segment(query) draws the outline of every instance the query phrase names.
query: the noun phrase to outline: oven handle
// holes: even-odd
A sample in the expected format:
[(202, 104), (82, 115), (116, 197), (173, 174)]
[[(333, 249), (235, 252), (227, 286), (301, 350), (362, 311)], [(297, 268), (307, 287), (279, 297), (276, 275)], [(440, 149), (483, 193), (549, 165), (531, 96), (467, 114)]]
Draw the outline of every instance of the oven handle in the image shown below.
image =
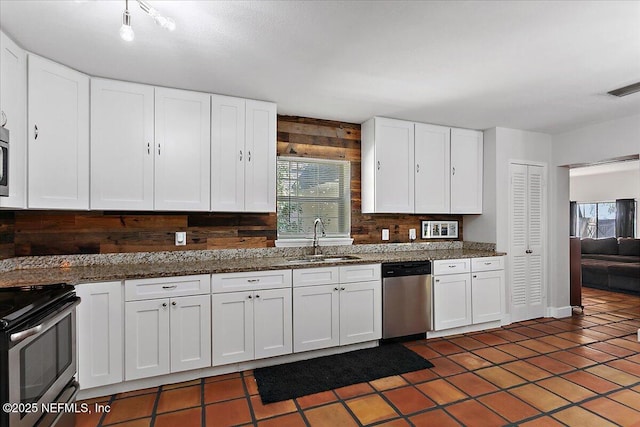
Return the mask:
[(61, 310), (57, 311), (50, 317), (43, 320), (43, 322), (36, 326), (17, 332), (10, 334), (10, 341), (13, 343), (18, 343), (31, 336), (36, 335), (56, 323), (74, 309), (80, 302), (80, 298), (76, 297), (73, 301), (64, 305)]

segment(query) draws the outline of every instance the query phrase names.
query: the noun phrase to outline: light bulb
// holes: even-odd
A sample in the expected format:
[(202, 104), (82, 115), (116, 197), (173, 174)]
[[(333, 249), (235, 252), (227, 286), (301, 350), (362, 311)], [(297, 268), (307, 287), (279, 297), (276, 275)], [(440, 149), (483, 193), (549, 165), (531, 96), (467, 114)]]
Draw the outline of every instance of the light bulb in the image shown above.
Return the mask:
[(154, 20), (156, 24), (164, 28), (166, 27), (167, 23), (167, 18), (158, 14), (157, 13), (154, 17)]
[(172, 18), (168, 17), (167, 16), (165, 25), (163, 27), (169, 30), (169, 31), (173, 31), (176, 29), (176, 25), (174, 20)]
[(119, 32), (122, 39), (129, 42), (133, 41), (135, 36), (133, 30), (131, 26), (131, 18), (128, 10), (124, 10), (122, 18), (122, 25), (120, 28)]

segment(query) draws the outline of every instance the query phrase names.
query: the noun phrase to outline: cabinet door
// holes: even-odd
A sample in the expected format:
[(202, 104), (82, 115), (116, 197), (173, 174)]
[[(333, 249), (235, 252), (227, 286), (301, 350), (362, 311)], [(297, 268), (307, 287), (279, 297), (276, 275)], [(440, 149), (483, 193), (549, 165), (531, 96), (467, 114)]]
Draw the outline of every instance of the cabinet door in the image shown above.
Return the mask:
[(79, 285), (75, 287), (77, 295), (81, 298), (81, 302), (77, 309), (77, 335), (78, 375), (83, 389), (123, 382), (123, 366), (124, 348), (123, 337), (122, 282), (106, 282)]
[(504, 270), (491, 271), (472, 273), (472, 320), (474, 324), (492, 321), (500, 320), (502, 316), (502, 308), (504, 281), (505, 279)]
[(434, 280), (433, 289), (434, 330), (438, 331), (450, 328), (465, 326), (471, 324), (471, 275), (468, 273), (439, 276), (435, 276)]
[(245, 174), (245, 201), (244, 212), (276, 212), (276, 104), (266, 102), (246, 100), (246, 132), (245, 147), (246, 151)]
[(173, 89), (155, 88), (155, 182), (155, 210), (192, 211), (208, 211), (210, 207), (210, 98), (208, 94)]
[(211, 123), (211, 211), (224, 211), (239, 212), (244, 210), (244, 171), (246, 154), (245, 149), (245, 99), (215, 95), (211, 95), (212, 116)]
[(381, 281), (373, 281), (347, 284), (340, 287), (340, 345), (344, 345), (374, 340), (381, 338), (381, 312), (382, 308), (381, 297)]
[(213, 366), (250, 360), (254, 359), (253, 291), (218, 294), (213, 294), (212, 299), (213, 347)]
[(170, 310), (171, 372), (175, 372), (211, 366), (211, 299), (209, 295), (200, 295), (184, 297), (172, 298)]
[(414, 213), (414, 123), (382, 118), (375, 118), (375, 213)]
[(154, 88), (150, 86), (102, 79), (91, 79), (91, 209), (153, 210), (154, 124)]
[(451, 213), (470, 214), (482, 214), (483, 167), (483, 137), (482, 132), (462, 129), (451, 129)]
[(28, 208), (74, 209), (89, 209), (89, 78), (85, 75), (66, 67), (33, 55), (28, 56)]
[(415, 124), (415, 213), (450, 213), (450, 128), (446, 127), (422, 124)]
[(155, 299), (151, 300), (129, 302), (125, 303), (125, 322), (126, 326), (125, 333), (125, 380), (130, 380), (166, 374), (170, 372), (170, 342), (169, 299)]
[(255, 359), (256, 359), (292, 353), (292, 295), (291, 288), (286, 289), (278, 289), (254, 292)]
[(293, 288), (293, 322), (295, 326), (294, 331), (293, 348), (294, 352), (300, 352), (335, 346), (339, 345), (339, 284)]
[(0, 207), (15, 208), (26, 208), (27, 139), (26, 135), (27, 123), (27, 82), (26, 53), (4, 34), (0, 31), (0, 126), (6, 120), (6, 127), (10, 132), (9, 191), (9, 197), (0, 197)]

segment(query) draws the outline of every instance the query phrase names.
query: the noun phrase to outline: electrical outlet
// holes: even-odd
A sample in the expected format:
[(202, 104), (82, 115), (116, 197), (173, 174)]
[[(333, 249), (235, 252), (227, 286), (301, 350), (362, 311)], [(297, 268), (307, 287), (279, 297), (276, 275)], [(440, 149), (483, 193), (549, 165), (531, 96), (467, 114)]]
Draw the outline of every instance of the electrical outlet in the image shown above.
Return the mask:
[(416, 229), (410, 229), (409, 232), (409, 238), (411, 241), (416, 240)]
[(176, 232), (175, 235), (175, 245), (178, 246), (182, 246), (186, 245), (186, 232)]
[(389, 229), (382, 229), (382, 240), (384, 241), (388, 241), (390, 239), (389, 234)]

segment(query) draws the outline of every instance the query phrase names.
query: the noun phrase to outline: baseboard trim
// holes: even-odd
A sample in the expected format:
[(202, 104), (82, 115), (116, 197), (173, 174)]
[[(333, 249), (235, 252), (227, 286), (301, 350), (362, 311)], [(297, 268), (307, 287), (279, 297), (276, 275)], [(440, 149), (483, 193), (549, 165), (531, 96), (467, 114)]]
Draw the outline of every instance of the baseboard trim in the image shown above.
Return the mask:
[(572, 307), (570, 306), (566, 306), (562, 307), (548, 307), (547, 309), (547, 313), (546, 317), (561, 318), (571, 317), (572, 313)]

